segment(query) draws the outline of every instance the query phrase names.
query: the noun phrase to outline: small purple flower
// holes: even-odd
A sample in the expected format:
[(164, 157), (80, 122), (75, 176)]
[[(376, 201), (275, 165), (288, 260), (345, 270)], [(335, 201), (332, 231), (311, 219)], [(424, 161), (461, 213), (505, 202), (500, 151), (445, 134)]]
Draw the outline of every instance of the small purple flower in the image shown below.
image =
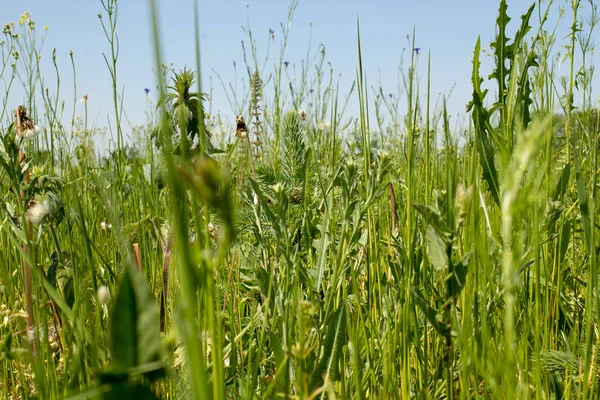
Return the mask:
[(288, 61), (284, 61), (284, 63), (283, 63), (286, 68), (288, 67), (290, 63)]
[(309, 91), (311, 95), (312, 94), (314, 93), (314, 89), (310, 89)]
[(150, 91), (150, 89), (148, 88), (144, 88), (144, 91), (146, 95), (148, 95)]
[(420, 47), (415, 47), (417, 48), (414, 48), (415, 53), (418, 55), (421, 49)]
[(391, 93), (389, 93), (389, 98), (392, 99), (393, 98), (393, 94)]
[(273, 38), (275, 37), (275, 33), (273, 29), (270, 28), (269, 31), (269, 35)]

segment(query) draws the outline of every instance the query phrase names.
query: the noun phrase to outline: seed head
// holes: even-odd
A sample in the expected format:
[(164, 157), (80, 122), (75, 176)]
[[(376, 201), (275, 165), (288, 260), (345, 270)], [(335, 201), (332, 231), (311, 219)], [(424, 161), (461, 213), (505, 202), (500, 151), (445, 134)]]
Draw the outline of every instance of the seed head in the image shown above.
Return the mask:
[(106, 304), (109, 301), (110, 297), (110, 292), (108, 288), (106, 286), (102, 285), (103, 286), (98, 287), (97, 294), (98, 301), (102, 304)]
[(35, 225), (39, 225), (50, 212), (50, 203), (46, 200), (38, 204), (35, 200), (29, 208), (26, 213), (26, 218)]
[(34, 123), (27, 115), (27, 111), (24, 106), (21, 105), (15, 110), (14, 115), (16, 119), (16, 129), (17, 137), (26, 138), (31, 138), (40, 131), (40, 128), (34, 124)]
[(244, 118), (242, 115), (238, 115), (237, 117), (236, 115), (236, 136), (242, 138), (246, 137), (247, 133), (247, 129)]

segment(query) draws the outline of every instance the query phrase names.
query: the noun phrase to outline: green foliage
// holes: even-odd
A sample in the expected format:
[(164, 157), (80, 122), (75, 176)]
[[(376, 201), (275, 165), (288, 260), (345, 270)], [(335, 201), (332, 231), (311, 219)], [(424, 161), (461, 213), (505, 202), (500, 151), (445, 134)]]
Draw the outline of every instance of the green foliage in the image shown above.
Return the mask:
[[(115, 127), (118, 149), (96, 160), (90, 132), (73, 136), (57, 116), (61, 102), (40, 76), (28, 83), (29, 107), (44, 130), (34, 137), (18, 136), (16, 122), (6, 127), (0, 145), (0, 251), (5, 268), (0, 269), (0, 398), (252, 398), (597, 398), (599, 393), (598, 310), (598, 114), (592, 104), (590, 42), (593, 27), (577, 2), (572, 2), (574, 36), (563, 39), (543, 25), (556, 6), (545, 11), (528, 8), (511, 37), (508, 1), (501, 1), (491, 48), (492, 69), (484, 74), (481, 52), (488, 44), (477, 41), (472, 62), (471, 125), (454, 127), (445, 104), (433, 107), (431, 78), (423, 82), (424, 52), (411, 51), (410, 65), (401, 68), (400, 93), (386, 96), (382, 88), (374, 88), (375, 100), (370, 99), (359, 39), (357, 80), (345, 99), (327, 66), (324, 46), (306, 57), (300, 69), (285, 68), (283, 52), (257, 61), (257, 40), (248, 26), (244, 45), (249, 94), (229, 86), (228, 96), (237, 114), (250, 113), (247, 149), (226, 126), (232, 115), (206, 117), (200, 78), (187, 67), (168, 78), (159, 44), (157, 2), (151, 0), (158, 80), (158, 107), (147, 97), (148, 120), (129, 147), (121, 143), (124, 126)], [(31, 46), (34, 35), (26, 24), (5, 27), (5, 41), (35, 62), (46, 53)], [(110, 71), (117, 71), (116, 1), (105, 1), (102, 24), (112, 49), (106, 58)], [(558, 62), (572, 62), (572, 77), (559, 77)], [(287, 44), (290, 23), (270, 35)], [(353, 117), (344, 112), (357, 94), (360, 113)], [(568, 45), (564, 60), (556, 58), (553, 43)], [(88, 131), (79, 122), (74, 109), (73, 131)], [(114, 96), (116, 119), (122, 119), (119, 97)], [(566, 108), (564, 115), (555, 113), (556, 101)], [(32, 69), (18, 69), (19, 77), (29, 77)], [(419, 46), (414, 33), (407, 48)], [(428, 72), (440, 67), (428, 59)], [(290, 4), (289, 23), (298, 2)], [(7, 80), (10, 63), (0, 73)], [(212, 151), (217, 144), (227, 151)]]
[(341, 358), (342, 350), (345, 343), (346, 317), (346, 304), (342, 303), (333, 315), (323, 345), (322, 355), (311, 377), (311, 382), (310, 386), (315, 390), (319, 386), (323, 385), (327, 381), (334, 381), (339, 380), (339, 362)]
[(194, 92), (193, 88), (195, 81), (195, 72), (185, 68), (172, 76), (172, 85), (167, 87), (171, 91), (162, 96), (159, 100), (157, 107), (165, 105), (168, 111), (166, 115), (167, 121), (154, 128), (152, 136), (158, 149), (162, 148), (168, 140), (173, 149), (174, 154), (183, 155), (192, 151), (193, 147), (199, 148), (200, 144), (204, 146), (204, 151), (208, 152), (212, 151), (211, 135), (204, 125), (204, 107), (202, 103), (207, 98), (206, 94)]
[[(164, 376), (165, 368), (161, 358), (162, 354), (162, 342), (159, 336), (158, 327), (158, 311), (156, 307), (156, 301), (143, 278), (133, 267), (127, 267), (121, 279), (114, 305), (110, 330), (112, 359), (110, 364), (100, 375), (100, 382), (110, 384), (112, 388), (104, 398), (124, 398), (133, 394), (140, 395), (144, 398), (156, 398), (146, 385), (154, 381), (158, 378)], [(148, 381), (143, 384), (135, 379), (145, 377)]]

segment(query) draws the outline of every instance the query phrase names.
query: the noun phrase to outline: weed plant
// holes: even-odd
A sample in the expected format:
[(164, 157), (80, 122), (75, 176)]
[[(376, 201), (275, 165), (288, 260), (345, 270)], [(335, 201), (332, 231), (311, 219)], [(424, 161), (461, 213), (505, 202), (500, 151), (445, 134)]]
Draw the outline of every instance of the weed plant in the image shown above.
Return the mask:
[[(600, 115), (592, 87), (594, 39), (599, 16), (597, 3), (571, 0), (551, 22), (552, 2), (535, 2), (511, 30), (507, 1), (501, 0), (491, 47), (492, 71), (481, 70), (482, 40), (473, 37), (472, 96), (468, 102), (469, 125), (453, 130), (445, 101), (433, 103), (430, 55), (415, 48), (415, 31), (401, 69), (401, 92), (390, 97), (366, 81), (358, 23), (356, 81), (345, 94), (326, 60), (324, 46), (309, 50), (298, 71), (284, 61), (290, 25), (299, 2), (292, 0), (282, 32), (269, 32), (267, 56), (261, 59), (249, 21), (245, 29), (243, 83), (223, 84), (233, 115), (210, 115), (210, 97), (202, 90), (199, 37), (196, 32), (196, 65), (170, 69), (162, 58), (156, 1), (149, 0), (159, 96), (157, 105), (148, 98), (146, 123), (129, 134), (125, 131), (118, 73), (118, 1), (101, 0), (100, 22), (109, 43), (105, 58), (112, 84), (114, 149), (100, 154), (92, 142), (104, 132), (87, 124), (87, 95), (82, 97), (84, 116), (65, 110), (55, 52), (56, 87), (45, 87), (39, 64), (45, 37), (27, 12), (18, 23), (5, 24), (0, 48), (0, 74), (5, 92), (0, 113), (0, 222), (0, 399), (39, 398), (347, 399), (598, 398), (600, 394), (599, 308), (598, 161)], [(571, 30), (563, 40), (549, 27), (568, 18)], [(6, 102), (16, 84), (24, 87), (23, 105)], [(71, 54), (74, 104), (78, 99), (75, 56)], [(556, 73), (559, 61), (570, 65), (567, 77)], [(349, 102), (358, 102), (358, 115), (345, 115)], [(282, 45), (276, 50), (274, 35), (281, 35)], [(427, 76), (418, 75), (426, 61)], [(195, 31), (199, 32), (197, 1)]]

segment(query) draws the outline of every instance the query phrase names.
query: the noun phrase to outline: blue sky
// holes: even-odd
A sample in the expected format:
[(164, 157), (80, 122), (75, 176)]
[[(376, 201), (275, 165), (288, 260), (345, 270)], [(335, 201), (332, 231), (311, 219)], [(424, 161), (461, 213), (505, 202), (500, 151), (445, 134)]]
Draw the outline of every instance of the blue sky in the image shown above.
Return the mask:
[[(294, 16), (284, 60), (297, 67), (306, 56), (312, 27), (311, 50), (316, 52), (321, 42), (326, 48), (326, 61), (331, 62), (335, 76), (341, 75), (341, 88), (349, 88), (356, 75), (357, 57), (357, 40), (356, 19), (360, 17), (363, 61), (371, 85), (383, 84), (384, 92), (396, 93), (398, 85), (398, 70), (403, 50), (410, 47), (406, 37), (416, 28), (416, 46), (421, 48), (420, 73), (425, 76), (427, 63), (426, 52), (431, 51), (431, 81), (434, 97), (440, 92), (446, 94), (454, 87), (448, 104), (453, 115), (463, 112), (471, 94), (470, 78), (473, 50), (478, 34), (482, 39), (482, 47), (487, 48), (494, 35), (495, 23), (499, 1), (485, 0), (422, 0), (418, 1), (398, 0), (300, 0)], [(55, 47), (61, 76), (61, 98), (67, 102), (66, 110), (72, 109), (73, 87), (69, 50), (73, 50), (77, 72), (77, 95), (90, 94), (89, 117), (98, 126), (106, 126), (112, 115), (111, 81), (102, 53), (109, 54), (109, 47), (97, 16), (103, 9), (100, 0), (23, 0), (4, 2), (1, 23), (17, 22), (24, 11), (30, 12), (40, 35), (45, 24), (49, 26), (43, 54), (42, 73), (51, 91), (55, 80), (50, 56)], [(238, 65), (238, 82), (243, 73), (243, 56), (241, 42), (248, 39), (242, 28), (249, 20), (261, 61), (269, 41), (269, 28), (274, 30), (276, 55), (282, 39), (280, 23), (287, 21), (289, 2), (285, 0), (230, 0), (200, 1), (200, 19), (203, 90), (213, 89), (211, 108), (233, 122), (236, 110), (231, 109), (214, 71), (218, 72), (225, 83), (234, 82), (233, 61)], [(118, 27), (121, 49), (118, 67), (118, 83), (124, 94), (124, 107), (130, 121), (135, 124), (144, 123), (145, 97), (144, 88), (152, 88), (151, 95), (156, 95), (149, 9), (147, 0), (120, 0)], [(195, 67), (193, 0), (159, 1), (159, 7), (164, 61), (177, 69), (187, 66)], [(508, 0), (508, 13), (512, 17), (510, 37), (531, 1)], [(559, 41), (566, 35), (570, 20), (564, 19), (558, 29)], [(349, 112), (356, 111), (358, 99), (356, 95), (349, 102)], [(10, 100), (19, 103), (21, 92), (15, 90)], [(538, 15), (536, 8), (531, 23), (537, 27)], [(556, 20), (556, 10), (547, 27), (552, 27)], [(492, 66), (488, 63), (482, 74), (486, 77)], [(567, 74), (567, 64), (561, 66), (561, 74)], [(83, 113), (83, 106), (78, 103), (78, 114)], [(596, 100), (598, 96), (598, 80), (596, 76)], [(269, 66), (276, 61), (272, 56)]]

